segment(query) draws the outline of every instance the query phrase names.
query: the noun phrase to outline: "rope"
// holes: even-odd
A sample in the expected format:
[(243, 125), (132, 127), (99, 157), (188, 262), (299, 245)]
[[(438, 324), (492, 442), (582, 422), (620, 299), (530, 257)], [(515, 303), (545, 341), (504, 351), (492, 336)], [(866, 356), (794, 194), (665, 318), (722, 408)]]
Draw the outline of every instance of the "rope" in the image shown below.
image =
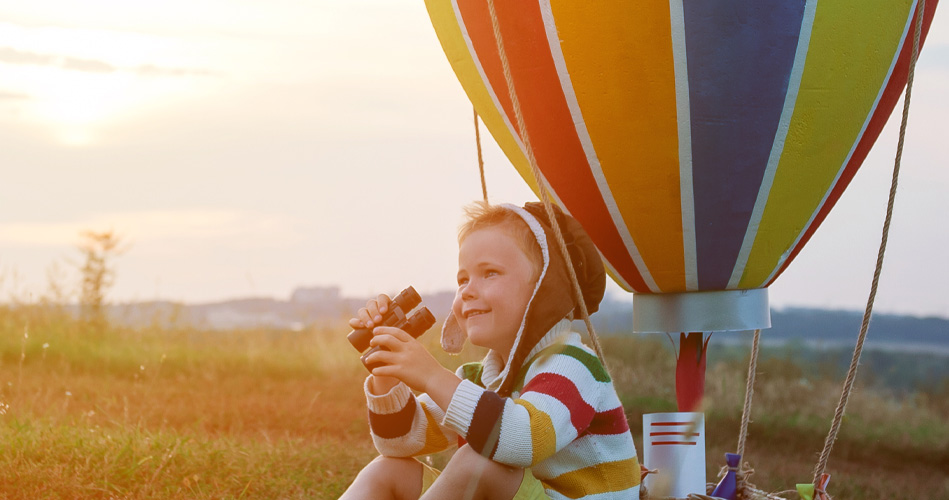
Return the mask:
[(560, 249), (565, 259), (577, 301), (580, 307), (582, 317), (597, 355), (606, 369), (606, 360), (591, 321), (573, 265), (547, 190), (545, 182), (537, 163), (522, 113), (519, 100), (515, 91), (509, 63), (504, 46), (498, 18), (493, 0), (487, 0), (495, 39), (501, 61), (509, 95), (511, 99), (516, 119), (519, 134), (524, 145), (533, 174), (538, 186), (539, 193), (552, 227)]
[(488, 203), (488, 197), (485, 176), (484, 164), (483, 160), (479, 126), (477, 110), (473, 108), (474, 122), (476, 145), (481, 184), (484, 202)]
[(862, 352), (876, 295), (891, 222), (900, 168), (915, 68), (918, 56), (921, 27), (926, 0), (920, 0), (915, 23), (912, 57), (910, 62), (897, 150), (882, 235), (870, 291), (861, 327), (848, 373), (844, 385), (840, 400), (836, 410), (830, 431), (826, 438), (824, 448), (814, 472), (814, 480), (815, 488), (819, 487), (820, 476), (825, 472), (830, 453), (837, 436), (844, 413), (851, 394), (859, 360)]
[(749, 363), (744, 404), (738, 443), (737, 450), (737, 454), (744, 459), (745, 455), (745, 448), (748, 426), (750, 422), (750, 416), (753, 396), (754, 394), (754, 386), (759, 349), (760, 329), (756, 329), (754, 333), (751, 357)]

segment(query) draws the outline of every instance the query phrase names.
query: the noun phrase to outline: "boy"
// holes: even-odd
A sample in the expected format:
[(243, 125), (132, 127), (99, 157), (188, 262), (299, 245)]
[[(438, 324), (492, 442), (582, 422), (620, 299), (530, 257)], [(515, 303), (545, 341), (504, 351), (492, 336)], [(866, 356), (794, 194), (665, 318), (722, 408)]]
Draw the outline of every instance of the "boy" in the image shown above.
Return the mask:
[[(450, 315), (442, 330), (442, 345), (448, 352), (459, 352), (465, 339), (490, 350), (482, 362), (463, 365), (454, 374), (440, 365), (415, 339), (397, 328), (375, 327), (371, 346), (385, 346), (366, 360), (385, 364), (374, 369), (365, 384), (373, 441), (381, 455), (361, 471), (342, 498), (446, 499), (455, 498), (495, 500), (549, 498), (639, 499), (640, 468), (624, 411), (603, 365), (569, 328), (577, 306), (566, 265), (542, 205), (532, 202), (523, 207), (480, 203), (466, 208), (468, 218), (459, 231), (458, 287)], [(598, 252), (577, 221), (557, 210), (557, 216), (589, 311), (594, 313), (605, 290), (605, 276)], [(387, 309), (390, 299), (383, 295), (367, 304), (349, 324), (355, 328), (375, 326)], [(411, 458), (443, 450), (456, 440), (463, 443), (441, 473)]]

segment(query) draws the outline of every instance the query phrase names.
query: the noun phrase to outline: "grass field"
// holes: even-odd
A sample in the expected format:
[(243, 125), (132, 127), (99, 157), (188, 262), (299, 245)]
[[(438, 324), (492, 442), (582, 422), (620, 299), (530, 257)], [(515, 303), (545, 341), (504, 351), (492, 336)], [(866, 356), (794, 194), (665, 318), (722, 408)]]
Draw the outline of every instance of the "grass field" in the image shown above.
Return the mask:
[[(374, 457), (361, 387), (365, 374), (345, 336), (344, 320), (338, 330), (209, 332), (190, 329), (92, 330), (49, 309), (38, 308), (0, 309), (0, 498), (18, 499), (71, 498), (288, 498), (336, 499), (362, 465)], [(836, 499), (949, 499), (949, 403), (917, 395), (899, 399), (857, 389), (830, 461), (831, 493)], [(763, 490), (780, 491), (810, 480), (840, 391), (840, 381), (801, 377), (810, 368), (806, 360), (771, 360), (760, 366), (746, 459), (756, 471), (750, 480)], [(674, 410), (673, 357), (661, 343), (625, 338), (603, 339), (640, 453), (642, 413)], [(723, 362), (708, 368), (706, 422), (709, 482), (716, 479), (723, 453), (735, 449), (744, 390), (745, 366), (739, 362)], [(447, 365), (481, 357), (470, 348), (460, 358), (441, 357)], [(432, 331), (422, 338), (435, 347), (438, 335)], [(433, 458), (436, 464), (445, 461), (445, 454)]]

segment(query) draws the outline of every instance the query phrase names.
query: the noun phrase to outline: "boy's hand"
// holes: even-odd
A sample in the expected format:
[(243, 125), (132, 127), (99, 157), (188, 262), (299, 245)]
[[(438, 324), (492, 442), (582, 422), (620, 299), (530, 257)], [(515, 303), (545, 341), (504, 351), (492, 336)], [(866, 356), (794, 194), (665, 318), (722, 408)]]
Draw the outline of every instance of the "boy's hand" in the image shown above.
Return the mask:
[(393, 377), (402, 381), (414, 390), (427, 393), (443, 411), (447, 408), (455, 389), (461, 380), (452, 372), (443, 367), (425, 348), (421, 343), (403, 330), (393, 327), (381, 326), (373, 330), (374, 338), (369, 342), (372, 347), (380, 346), (386, 349), (377, 351), (366, 358), (367, 363), (383, 363), (383, 365), (372, 369), (373, 377)]
[(372, 328), (382, 323), (383, 317), (388, 311), (391, 300), (386, 294), (381, 294), (375, 299), (368, 300), (366, 307), (360, 308), (357, 312), (357, 317), (349, 319), (349, 325), (354, 328)]
[[(364, 308), (360, 308), (357, 312), (357, 317), (349, 319), (349, 324), (353, 329), (362, 328), (372, 328), (381, 323), (384, 315), (388, 311), (391, 300), (386, 294), (381, 294), (375, 299), (370, 299)], [(373, 393), (380, 395), (385, 394), (397, 384), (400, 380), (394, 378), (381, 376), (374, 376), (370, 386)]]

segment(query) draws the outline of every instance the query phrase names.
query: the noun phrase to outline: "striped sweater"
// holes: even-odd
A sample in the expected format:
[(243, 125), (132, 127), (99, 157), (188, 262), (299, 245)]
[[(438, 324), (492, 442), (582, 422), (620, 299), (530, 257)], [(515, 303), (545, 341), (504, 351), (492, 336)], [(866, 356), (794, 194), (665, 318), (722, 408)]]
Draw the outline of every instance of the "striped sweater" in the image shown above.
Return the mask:
[(530, 468), (534, 476), (541, 480), (551, 498), (590, 499), (639, 499), (640, 470), (635, 448), (623, 409), (608, 374), (594, 353), (582, 343), (578, 334), (570, 332), (570, 321), (561, 321), (532, 349), (520, 371), (516, 391), (507, 399), (493, 391), (500, 383), (500, 358), (492, 350), (483, 362), (463, 365), (456, 372), (463, 380), (456, 390), (447, 410), (443, 412), (425, 393), (416, 397), (406, 385), (400, 384), (384, 395), (372, 395), (366, 387), (372, 437), (379, 452), (387, 456), (420, 456), (443, 450), (460, 438), (477, 451), (500, 463), (521, 468)]

